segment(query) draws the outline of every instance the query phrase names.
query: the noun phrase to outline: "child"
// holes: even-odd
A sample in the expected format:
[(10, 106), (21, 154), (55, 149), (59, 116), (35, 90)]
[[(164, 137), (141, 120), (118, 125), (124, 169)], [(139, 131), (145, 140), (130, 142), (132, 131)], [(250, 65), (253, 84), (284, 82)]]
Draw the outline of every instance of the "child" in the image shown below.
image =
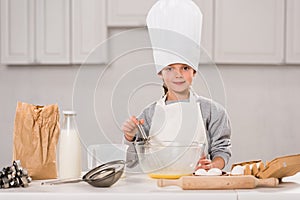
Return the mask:
[(164, 97), (144, 109), (141, 115), (137, 119), (134, 115), (124, 123), (122, 127), (126, 140), (132, 142), (139, 139), (142, 136), (137, 135), (137, 123), (142, 124), (147, 135), (150, 136), (152, 141), (166, 141), (195, 142), (207, 144), (207, 157), (201, 157), (198, 163), (198, 168), (208, 169), (215, 168), (223, 169), (231, 156), (231, 140), (230, 142), (231, 132), (229, 118), (225, 110), (222, 106), (211, 100), (197, 95), (191, 88), (193, 80), (198, 70), (199, 59), (200, 55), (200, 46), (202, 15), (198, 7), (190, 0), (159, 0), (150, 10), (147, 17), (147, 24), (151, 41), (153, 48), (153, 54), (158, 76), (162, 79), (165, 92)]

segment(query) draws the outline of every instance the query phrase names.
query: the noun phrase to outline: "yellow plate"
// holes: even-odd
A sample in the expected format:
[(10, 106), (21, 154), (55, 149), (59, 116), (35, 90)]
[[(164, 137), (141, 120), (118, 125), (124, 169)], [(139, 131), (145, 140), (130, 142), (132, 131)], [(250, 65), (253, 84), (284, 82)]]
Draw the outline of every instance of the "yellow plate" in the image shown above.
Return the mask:
[(148, 174), (149, 177), (156, 179), (177, 179), (183, 176), (189, 176), (193, 174)]

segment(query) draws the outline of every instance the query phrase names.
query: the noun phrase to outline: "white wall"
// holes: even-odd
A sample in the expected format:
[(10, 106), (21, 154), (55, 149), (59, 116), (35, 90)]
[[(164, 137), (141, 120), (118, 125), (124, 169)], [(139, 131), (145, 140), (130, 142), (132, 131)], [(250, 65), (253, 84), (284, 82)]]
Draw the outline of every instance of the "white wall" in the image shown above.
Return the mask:
[(225, 84), (227, 99), (227, 109), (231, 118), (232, 124), (232, 135), (233, 153), (232, 162), (257, 159), (262, 159), (263, 161), (270, 160), (276, 157), (289, 154), (300, 154), (300, 148), (299, 144), (300, 134), (300, 129), (298, 121), (300, 118), (300, 97), (299, 93), (300, 87), (300, 70), (299, 66), (221, 66), (220, 69)]
[(67, 66), (0, 66), (0, 126), (0, 166), (6, 166), (12, 162), (12, 145), (14, 121), (16, 106), (18, 101), (41, 105), (57, 103), (62, 110), (62, 108), (69, 109), (71, 106), (71, 102), (72, 86), (77, 67)]

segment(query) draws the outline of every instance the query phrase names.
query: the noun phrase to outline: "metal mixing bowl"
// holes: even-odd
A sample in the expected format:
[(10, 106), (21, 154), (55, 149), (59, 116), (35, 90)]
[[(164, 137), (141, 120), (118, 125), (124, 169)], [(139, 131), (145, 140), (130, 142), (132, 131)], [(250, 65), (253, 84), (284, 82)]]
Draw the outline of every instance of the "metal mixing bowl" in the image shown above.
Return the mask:
[(139, 159), (139, 163), (143, 172), (149, 174), (150, 177), (155, 178), (178, 178), (185, 175), (190, 175), (194, 172), (196, 165), (202, 154), (204, 149), (204, 144), (194, 143), (186, 145), (180, 144), (174, 142), (164, 141), (165, 142), (154, 143), (136, 142), (135, 145), (136, 151)]

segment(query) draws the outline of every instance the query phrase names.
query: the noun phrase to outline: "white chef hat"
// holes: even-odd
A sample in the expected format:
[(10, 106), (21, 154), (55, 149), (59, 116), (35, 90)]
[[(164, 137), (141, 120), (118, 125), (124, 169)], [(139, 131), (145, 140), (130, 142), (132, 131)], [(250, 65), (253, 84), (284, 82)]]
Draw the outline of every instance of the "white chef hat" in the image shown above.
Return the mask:
[(171, 64), (178, 63), (187, 64), (197, 71), (200, 58), (200, 47), (202, 23), (202, 13), (196, 4), (191, 0), (158, 0), (149, 11), (147, 17), (147, 25), (153, 51), (153, 55), (157, 73), (158, 73), (165, 67)]

